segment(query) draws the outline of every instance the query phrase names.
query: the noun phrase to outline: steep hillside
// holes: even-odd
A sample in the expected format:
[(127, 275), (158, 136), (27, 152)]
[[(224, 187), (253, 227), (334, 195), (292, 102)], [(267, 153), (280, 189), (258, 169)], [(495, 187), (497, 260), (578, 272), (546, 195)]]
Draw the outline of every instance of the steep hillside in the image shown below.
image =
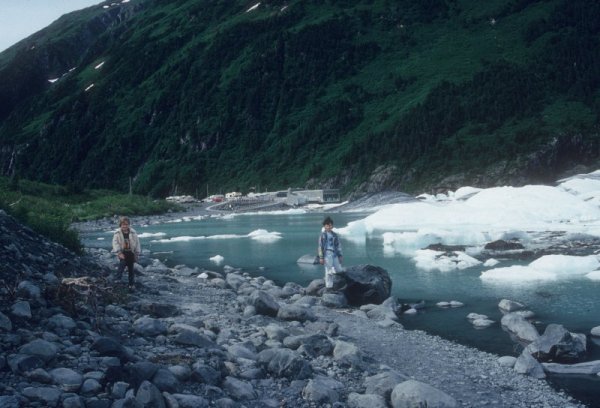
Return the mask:
[(600, 105), (600, 4), (591, 0), (493, 0), (482, 2), (471, 0), (349, 0), (341, 1), (281, 0), (261, 1), (133, 0), (127, 3), (108, 3), (68, 15), (46, 29), (0, 54), (0, 96), (0, 168), (3, 174), (65, 184), (76, 183), (91, 187), (128, 188), (131, 177), (136, 192), (153, 195), (214, 190), (329, 185), (348, 191), (396, 187), (408, 191), (427, 186), (475, 183), (482, 185), (553, 180), (561, 172), (578, 164), (595, 164), (600, 157), (598, 128)]

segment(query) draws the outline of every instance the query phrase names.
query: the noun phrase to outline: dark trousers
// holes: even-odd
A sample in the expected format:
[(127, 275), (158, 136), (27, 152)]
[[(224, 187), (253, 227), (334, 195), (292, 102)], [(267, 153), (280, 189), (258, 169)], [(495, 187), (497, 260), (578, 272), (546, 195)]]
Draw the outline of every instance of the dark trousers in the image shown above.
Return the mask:
[(117, 279), (121, 279), (123, 272), (126, 266), (128, 269), (128, 275), (129, 285), (134, 285), (134, 267), (135, 257), (133, 252), (123, 252), (125, 259), (119, 259), (119, 264), (117, 274)]

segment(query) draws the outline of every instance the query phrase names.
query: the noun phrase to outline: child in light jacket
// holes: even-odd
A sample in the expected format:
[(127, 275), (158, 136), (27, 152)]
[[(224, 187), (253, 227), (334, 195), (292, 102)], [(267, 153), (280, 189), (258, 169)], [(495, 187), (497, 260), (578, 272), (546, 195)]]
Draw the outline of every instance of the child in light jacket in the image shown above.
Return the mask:
[(134, 291), (134, 264), (137, 260), (141, 252), (141, 247), (137, 233), (134, 229), (130, 227), (130, 222), (128, 217), (121, 217), (119, 220), (119, 228), (114, 233), (112, 243), (112, 252), (116, 254), (119, 260), (119, 264), (117, 274), (117, 279), (120, 280), (122, 276), (125, 267), (128, 267), (129, 281), (129, 290)]

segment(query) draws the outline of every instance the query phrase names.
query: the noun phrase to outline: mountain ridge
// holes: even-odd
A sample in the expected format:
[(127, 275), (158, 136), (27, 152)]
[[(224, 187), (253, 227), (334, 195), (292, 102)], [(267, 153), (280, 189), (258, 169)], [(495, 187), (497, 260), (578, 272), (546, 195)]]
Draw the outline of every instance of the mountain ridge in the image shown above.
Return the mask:
[[(599, 163), (598, 124), (600, 53), (599, 40), (600, 6), (585, 0), (524, 1), (498, 0), (481, 4), (468, 0), (318, 2), (314, 1), (212, 2), (138, 0), (103, 8), (106, 3), (64, 16), (52, 25), (0, 54), (0, 77), (9, 79), (0, 89), (0, 173), (41, 181), (125, 190), (131, 180), (134, 191), (155, 196), (184, 192), (196, 194), (208, 185), (224, 189), (278, 189), (301, 185), (338, 187), (352, 195), (393, 188), (409, 191), (448, 187), (457, 182), (482, 186), (550, 181), (576, 166), (593, 167)], [(16, 68), (23, 67), (37, 48), (53, 63), (24, 75)], [(68, 72), (53, 84), (46, 82)]]

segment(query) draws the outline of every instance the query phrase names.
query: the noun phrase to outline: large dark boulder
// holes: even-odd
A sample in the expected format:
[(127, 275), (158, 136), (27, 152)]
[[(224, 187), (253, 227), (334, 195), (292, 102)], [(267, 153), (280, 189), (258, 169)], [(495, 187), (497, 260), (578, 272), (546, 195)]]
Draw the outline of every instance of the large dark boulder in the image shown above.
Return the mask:
[(391, 292), (392, 282), (390, 277), (387, 271), (380, 267), (366, 264), (364, 265), (357, 265), (348, 267), (343, 276), (346, 282), (343, 292), (347, 299), (349, 304), (353, 306), (359, 306), (367, 304), (379, 304), (389, 297)]

